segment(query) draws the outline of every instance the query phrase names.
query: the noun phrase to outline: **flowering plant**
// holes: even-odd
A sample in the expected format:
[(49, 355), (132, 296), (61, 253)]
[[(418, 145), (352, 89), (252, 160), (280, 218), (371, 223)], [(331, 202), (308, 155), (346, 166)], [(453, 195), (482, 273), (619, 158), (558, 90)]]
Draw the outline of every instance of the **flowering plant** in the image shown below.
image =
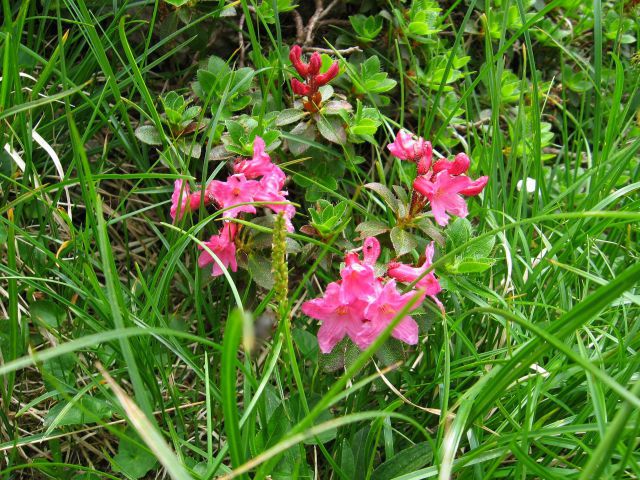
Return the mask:
[(254, 139), (253, 155), (252, 159), (237, 159), (233, 166), (234, 173), (224, 181), (213, 180), (203, 188), (192, 193), (188, 184), (181, 180), (175, 181), (170, 212), (172, 219), (181, 220), (185, 213), (192, 211), (200, 206), (214, 204), (223, 210), (223, 225), (218, 234), (213, 236), (199, 248), (203, 250), (197, 262), (201, 268), (213, 263), (212, 276), (219, 276), (224, 272), (222, 267), (237, 271), (236, 247), (237, 235), (240, 229), (239, 225), (231, 222), (242, 214), (257, 214), (256, 204), (260, 204), (275, 213), (283, 212), (288, 231), (294, 230), (291, 220), (295, 214), (295, 207), (286, 200), (287, 191), (283, 190), (286, 176), (282, 169), (272, 162), (265, 150), (265, 144), (261, 136)]
[[(416, 310), (427, 296), (431, 297), (442, 309), (442, 305), (436, 296), (442, 289), (433, 272), (425, 274), (431, 265), (433, 253), (433, 243), (427, 247), (427, 259), (420, 268), (395, 262), (388, 264), (386, 275), (380, 276), (376, 274), (376, 262), (380, 254), (380, 242), (374, 237), (367, 237), (363, 243), (363, 259), (354, 251), (348, 252), (345, 257), (344, 267), (340, 271), (340, 279), (330, 283), (322, 297), (305, 302), (302, 306), (303, 313), (322, 322), (318, 335), (320, 350), (324, 353), (330, 353), (337, 343), (347, 336), (361, 349), (368, 347), (405, 307), (409, 306), (410, 311)], [(418, 342), (418, 325), (411, 316), (405, 315), (397, 324), (392, 332), (392, 337), (412, 345)], [(396, 281), (408, 283), (416, 282), (414, 287), (405, 293), (400, 292)]]

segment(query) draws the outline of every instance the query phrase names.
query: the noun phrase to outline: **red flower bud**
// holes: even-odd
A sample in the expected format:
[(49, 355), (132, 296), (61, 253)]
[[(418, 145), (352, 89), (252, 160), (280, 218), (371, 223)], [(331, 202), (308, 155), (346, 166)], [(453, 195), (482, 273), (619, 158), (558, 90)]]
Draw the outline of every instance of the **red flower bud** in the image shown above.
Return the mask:
[(321, 56), (318, 52), (314, 52), (311, 57), (309, 63), (308, 75), (313, 75), (314, 76), (318, 74), (322, 64)]
[(293, 92), (298, 95), (305, 96), (309, 95), (311, 92), (311, 90), (309, 86), (301, 82), (295, 78), (291, 78), (291, 84)]
[(434, 164), (433, 168), (434, 174), (444, 170), (448, 171), (452, 175), (460, 175), (464, 173), (468, 170), (470, 164), (470, 160), (468, 156), (464, 153), (458, 153), (452, 162), (443, 159), (438, 161)]
[(329, 68), (325, 73), (317, 75), (315, 78), (315, 82), (318, 87), (326, 84), (338, 75), (339, 71), (339, 66), (336, 60)]
[(307, 77), (309, 70), (309, 65), (303, 62), (301, 59), (302, 50), (300, 46), (294, 45), (290, 51), (289, 58), (297, 72), (303, 77)]

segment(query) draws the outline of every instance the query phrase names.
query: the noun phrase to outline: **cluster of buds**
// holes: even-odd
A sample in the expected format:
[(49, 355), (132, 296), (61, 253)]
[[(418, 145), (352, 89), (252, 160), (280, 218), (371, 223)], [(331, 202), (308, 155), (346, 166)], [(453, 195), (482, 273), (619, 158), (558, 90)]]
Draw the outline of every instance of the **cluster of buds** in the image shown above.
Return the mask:
[(339, 74), (339, 66), (337, 61), (333, 62), (326, 72), (320, 73), (322, 62), (320, 54), (315, 51), (310, 57), (308, 63), (303, 62), (301, 57), (302, 51), (301, 46), (295, 45), (291, 48), (289, 57), (296, 71), (303, 78), (302, 82), (295, 78), (291, 78), (291, 85), (294, 93), (307, 98), (303, 101), (304, 109), (312, 113), (319, 110), (322, 99), (320, 92), (318, 91), (319, 87), (325, 85)]
[[(295, 207), (286, 200), (287, 192), (283, 189), (286, 177), (283, 171), (273, 162), (265, 150), (265, 141), (257, 136), (254, 141), (253, 159), (237, 160), (234, 165), (234, 174), (229, 176), (225, 182), (213, 180), (205, 188), (204, 205), (213, 204), (224, 210), (223, 214), (224, 222), (220, 233), (211, 237), (205, 244), (209, 250), (216, 255), (218, 263), (209, 252), (200, 247), (203, 251), (198, 260), (200, 268), (213, 263), (212, 276), (218, 276), (224, 274), (220, 264), (235, 272), (237, 268), (235, 244), (239, 227), (230, 221), (243, 213), (252, 214), (258, 213), (253, 203), (259, 202), (277, 214), (281, 212), (287, 231), (293, 231), (291, 220), (295, 214)], [(181, 219), (186, 212), (198, 209), (202, 199), (201, 191), (190, 192), (189, 185), (181, 180), (175, 180), (172, 204), (170, 212), (172, 219)]]
[[(301, 308), (304, 314), (322, 322), (318, 334), (319, 348), (324, 353), (330, 353), (337, 344), (347, 335), (361, 350), (367, 348), (411, 301), (409, 311), (397, 324), (391, 334), (395, 338), (408, 344), (415, 345), (418, 341), (418, 325), (409, 314), (420, 306), (427, 296), (433, 299), (442, 311), (442, 305), (436, 296), (441, 290), (440, 284), (434, 273), (427, 271), (431, 268), (434, 249), (433, 243), (428, 246), (425, 253), (425, 263), (420, 267), (394, 262), (387, 265), (387, 274), (381, 277), (376, 274), (376, 263), (380, 253), (380, 245), (376, 237), (367, 237), (363, 243), (363, 259), (355, 251), (347, 252), (344, 266), (340, 272), (340, 279), (329, 283), (323, 296), (304, 302)], [(413, 289), (403, 294), (396, 283), (415, 283)]]
[(461, 195), (470, 196), (475, 196), (482, 192), (488, 181), (488, 176), (483, 176), (474, 181), (465, 175), (470, 165), (470, 158), (464, 153), (457, 154), (453, 161), (443, 159), (433, 162), (433, 151), (431, 143), (420, 137), (416, 138), (408, 132), (400, 131), (397, 135), (395, 141), (387, 146), (389, 151), (396, 157), (402, 160), (406, 160), (417, 164), (417, 176), (413, 184), (414, 191), (410, 211), (413, 216), (420, 211), (429, 203), (436, 222), (441, 226), (447, 226), (449, 219), (448, 213), (463, 218), (468, 215), (467, 204)]

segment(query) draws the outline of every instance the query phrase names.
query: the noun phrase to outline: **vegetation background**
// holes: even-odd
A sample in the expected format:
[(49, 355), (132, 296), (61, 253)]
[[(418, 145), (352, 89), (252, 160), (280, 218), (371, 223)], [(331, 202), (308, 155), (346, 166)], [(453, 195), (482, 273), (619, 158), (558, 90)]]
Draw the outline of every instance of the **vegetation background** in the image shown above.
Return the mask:
[[(640, 114), (637, 1), (523, 0), (301, 1), (159, 1), (1, 1), (0, 166), (0, 477), (4, 479), (222, 478), (471, 479), (639, 478), (640, 474), (640, 324), (639, 320)], [(401, 126), (425, 137), (444, 155), (465, 151), (472, 157), (472, 173), (491, 176), (483, 196), (469, 200), (471, 223), (457, 222), (448, 230), (435, 267), (444, 285), (445, 318), (424, 310), (422, 343), (406, 350), (378, 345), (362, 353), (349, 348), (327, 359), (317, 352), (316, 324), (298, 312), (301, 299), (315, 297), (336, 274), (341, 250), (359, 245), (357, 236), (378, 229), (386, 247), (404, 248), (417, 259), (428, 234), (413, 226), (385, 233), (398, 225), (396, 212), (362, 184), (410, 185), (411, 167), (388, 155), (385, 146)], [(198, 240), (215, 225), (215, 212), (173, 225), (168, 212), (173, 180), (214, 178), (228, 171), (223, 156), (243, 153), (258, 132), (290, 176), (290, 199), (299, 205), (289, 257), (289, 304), (276, 311), (271, 278), (269, 225), (261, 227), (267, 238), (244, 245), (244, 271), (218, 279), (197, 268)], [(342, 75), (333, 83), (336, 97), (354, 109), (340, 116), (321, 115), (315, 127), (290, 128), (303, 117), (292, 112), (288, 48), (295, 42), (341, 60)]]

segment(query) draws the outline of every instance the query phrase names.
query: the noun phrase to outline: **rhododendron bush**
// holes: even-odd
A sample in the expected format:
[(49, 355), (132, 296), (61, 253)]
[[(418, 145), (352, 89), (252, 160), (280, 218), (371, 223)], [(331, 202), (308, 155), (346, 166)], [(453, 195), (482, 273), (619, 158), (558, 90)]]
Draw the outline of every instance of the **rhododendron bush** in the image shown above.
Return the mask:
[[(376, 265), (381, 253), (381, 243), (375, 236), (363, 237), (363, 259), (352, 249), (346, 252), (339, 279), (328, 284), (322, 297), (302, 303), (301, 312), (319, 321), (318, 340), (320, 351), (326, 354), (346, 338), (361, 349), (367, 348), (392, 322), (391, 336), (409, 345), (416, 345), (419, 335), (418, 323), (408, 314), (420, 308), (428, 296), (444, 315), (445, 307), (437, 297), (442, 288), (433, 271), (432, 264), (435, 251), (435, 241), (428, 243), (423, 257), (416, 266), (399, 261), (417, 245), (428, 241), (409, 232), (416, 225), (421, 225), (423, 235), (442, 241), (444, 237), (428, 219), (433, 218), (439, 227), (447, 227), (451, 215), (461, 218), (468, 217), (468, 208), (463, 196), (478, 196), (487, 185), (488, 177), (482, 176), (475, 180), (466, 175), (470, 167), (470, 158), (464, 153), (458, 153), (451, 162), (443, 158), (434, 161), (434, 150), (431, 142), (400, 129), (394, 140), (386, 147), (395, 158), (416, 164), (416, 175), (405, 198), (411, 198), (408, 202), (395, 198), (386, 185), (371, 182), (363, 186), (378, 192), (384, 200), (394, 205), (397, 216), (390, 237), (394, 250), (393, 259), (384, 266)], [(251, 158), (236, 157), (230, 166), (233, 173), (223, 181), (215, 179), (191, 190), (189, 184), (180, 179), (175, 181), (170, 210), (171, 218), (179, 221), (188, 213), (196, 212), (200, 207), (211, 206), (223, 214), (219, 232), (200, 244), (199, 268), (211, 266), (213, 277), (238, 270), (238, 233), (246, 224), (234, 223), (238, 219), (248, 220), (265, 208), (284, 217), (287, 232), (294, 232), (295, 206), (287, 201), (286, 174), (269, 156), (263, 137), (254, 135)], [(289, 58), (295, 71), (304, 81), (291, 77), (292, 93), (305, 97), (299, 113), (283, 112), (291, 116), (318, 115), (323, 109), (323, 96), (319, 90), (339, 74), (339, 63), (333, 60), (325, 72), (321, 74), (322, 58), (318, 52), (311, 54), (307, 62), (303, 61), (301, 48), (295, 44), (290, 50)], [(351, 105), (344, 100), (334, 108), (345, 114), (351, 110)], [(311, 224), (301, 229), (314, 236), (322, 236)], [(322, 134), (322, 127), (318, 127), (321, 134), (328, 141), (336, 140), (333, 135)], [(325, 239), (336, 236), (334, 231), (325, 232)], [(367, 232), (366, 224), (360, 224), (356, 230)], [(314, 120), (321, 123), (325, 118), (318, 116)], [(408, 285), (403, 289), (397, 282)], [(394, 187), (398, 193), (403, 187)], [(262, 284), (271, 287), (271, 281)]]

